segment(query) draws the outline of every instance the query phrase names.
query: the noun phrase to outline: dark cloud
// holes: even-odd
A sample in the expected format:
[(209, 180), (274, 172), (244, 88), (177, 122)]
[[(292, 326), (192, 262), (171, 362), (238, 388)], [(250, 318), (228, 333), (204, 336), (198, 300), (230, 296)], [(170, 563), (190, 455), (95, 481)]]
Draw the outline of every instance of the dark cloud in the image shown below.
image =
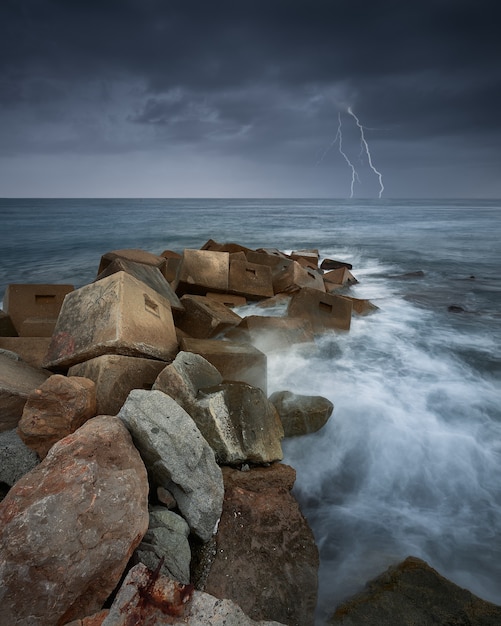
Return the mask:
[[(356, 128), (350, 126), (345, 110), (351, 105), (367, 128), (367, 136), (395, 178), (414, 165), (422, 142), (427, 142), (426, 158), (451, 165), (458, 160), (457, 146), (463, 143), (466, 153), (500, 164), (496, 149), (501, 133), (498, 113), (501, 103), (501, 43), (491, 2), (463, 0), (424, 0), (419, 3), (316, 0), (189, 1), (135, 0), (68, 1), (64, 0), (5, 0), (0, 6), (0, 158), (6, 158), (60, 153), (67, 160), (73, 154), (104, 155), (117, 155), (123, 159), (136, 152), (172, 156), (178, 150), (189, 160), (189, 149), (200, 158), (239, 158), (246, 167), (262, 167), (263, 177), (276, 163), (291, 167), (291, 177), (297, 177), (299, 168), (313, 166), (337, 134), (338, 112), (342, 112), (346, 133), (357, 144)], [(311, 185), (306, 195), (335, 193), (326, 177), (324, 186)], [(335, 151), (317, 167), (316, 177), (333, 165)], [(418, 194), (409, 178), (409, 194)], [(437, 193), (448, 194), (434, 183)]]

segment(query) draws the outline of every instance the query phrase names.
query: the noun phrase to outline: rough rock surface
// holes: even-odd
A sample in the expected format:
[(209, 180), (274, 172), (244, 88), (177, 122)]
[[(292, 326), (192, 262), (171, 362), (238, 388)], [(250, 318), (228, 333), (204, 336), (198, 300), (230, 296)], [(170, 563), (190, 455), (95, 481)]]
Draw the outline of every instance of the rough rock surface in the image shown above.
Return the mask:
[(215, 553), (206, 581), (202, 581), (204, 591), (219, 598), (227, 598), (236, 602), (252, 619), (273, 619), (291, 626), (307, 626), (313, 624), (317, 593), (318, 551), (311, 531), (290, 491), (295, 479), (295, 471), (287, 465), (275, 464), (267, 468), (255, 468), (245, 472), (225, 467), (223, 471), (225, 483), (225, 498), (223, 512), (216, 537)]
[(95, 383), (91, 380), (81, 377), (68, 377), (60, 375), (53, 375), (37, 388), (31, 392), (24, 407), (23, 413), (18, 425), (18, 433), (24, 443), (35, 451), (43, 459), (54, 443), (76, 430), (86, 421), (96, 415), (96, 396)]
[(298, 436), (314, 432), (323, 427), (328, 420), (332, 413), (334, 406), (328, 399), (321, 396), (308, 396), (296, 394), (289, 391), (279, 391), (271, 395), (269, 399), (271, 403), (275, 406), (277, 410), (284, 429), (285, 437)]
[(108, 416), (99, 416), (88, 421), (79, 430), (53, 445), (43, 462), (17, 482), (0, 505), (0, 623), (5, 625), (58, 626), (98, 611), (119, 580), (129, 559), (148, 527), (148, 511), (147, 506), (148, 486), (146, 470), (128, 432), (119, 419)]
[(15, 430), (0, 432), (0, 483), (3, 483), (9, 487), (11, 487), (24, 475), (30, 471), (40, 463), (36, 453), (26, 446)]
[(182, 517), (164, 507), (153, 507), (150, 511), (149, 527), (134, 556), (151, 570), (155, 570), (162, 558), (163, 560), (160, 570), (162, 574), (187, 585), (190, 581), (190, 572), (191, 550), (188, 540), (189, 532), (189, 526)]
[(397, 566), (391, 567), (381, 575), (368, 583), (366, 590), (339, 606), (328, 624), (339, 624), (345, 626), (358, 626), (362, 624), (369, 626), (380, 626), (384, 624), (394, 624), (400, 626), (431, 626), (435, 625), (462, 626), (496, 626), (501, 624), (501, 607), (482, 600), (471, 593), (447, 580), (425, 562), (415, 557), (409, 557)]
[(218, 600), (205, 593), (196, 591), (189, 585), (185, 586), (149, 570), (144, 565), (140, 564), (130, 570), (119, 591), (107, 616), (101, 626), (129, 626), (135, 624), (158, 626), (182, 624), (188, 626), (283, 626), (276, 622), (264, 621), (257, 622), (247, 617), (239, 607), (229, 600)]
[(170, 397), (160, 391), (132, 390), (118, 415), (129, 429), (145, 463), (155, 486), (162, 486), (167, 489), (174, 495), (181, 513), (188, 523), (192, 531), (205, 542), (211, 537), (221, 513), (224, 488), (221, 471), (216, 462), (214, 453), (187, 412)]

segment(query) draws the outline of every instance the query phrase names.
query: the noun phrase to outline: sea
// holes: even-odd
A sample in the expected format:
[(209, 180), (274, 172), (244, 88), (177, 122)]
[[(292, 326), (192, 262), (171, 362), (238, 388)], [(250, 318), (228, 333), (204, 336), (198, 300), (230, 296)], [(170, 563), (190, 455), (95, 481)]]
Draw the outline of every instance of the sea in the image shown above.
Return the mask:
[[(283, 440), (284, 458), (297, 472), (294, 494), (315, 535), (320, 554), (318, 623), (322, 625), (338, 604), (363, 588), (367, 581), (411, 554), (424, 560), (444, 576), (484, 599), (501, 605), (501, 200), (382, 200), (255, 199), (0, 199), (0, 299), (8, 283), (70, 283), (78, 287), (95, 279), (101, 255), (116, 249), (139, 248), (155, 253), (201, 247), (208, 239), (283, 250), (318, 249), (321, 257), (349, 262), (358, 283), (347, 290), (348, 295), (369, 300), (379, 308), (373, 315), (353, 317), (350, 331), (322, 335), (312, 347), (268, 354), (268, 393), (280, 390), (327, 397), (335, 406), (328, 423), (315, 434)], [(239, 314), (271, 314), (252, 304)], [(272, 314), (284, 314), (278, 307)]]

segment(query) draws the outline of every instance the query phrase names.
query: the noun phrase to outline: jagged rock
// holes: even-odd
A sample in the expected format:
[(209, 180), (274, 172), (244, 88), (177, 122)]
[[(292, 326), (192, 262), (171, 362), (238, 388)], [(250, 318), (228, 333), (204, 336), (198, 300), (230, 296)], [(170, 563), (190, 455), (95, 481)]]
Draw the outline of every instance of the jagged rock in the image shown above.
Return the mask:
[(129, 429), (145, 463), (155, 486), (163, 486), (174, 495), (181, 513), (188, 523), (192, 531), (204, 541), (208, 540), (213, 534), (222, 509), (223, 487), (221, 470), (216, 463), (214, 453), (187, 412), (170, 397), (160, 391), (132, 390), (118, 415)]
[(0, 355), (0, 432), (15, 428), (21, 418), (25, 404), (30, 393), (44, 382), (51, 374), (41, 369), (35, 368), (20, 360), (15, 359), (12, 354), (7, 354), (4, 350)]
[(182, 585), (156, 572), (152, 572), (143, 565), (139, 564), (130, 570), (122, 585), (102, 626), (131, 626), (132, 624), (154, 626), (180, 625), (191, 626), (284, 626), (276, 622), (264, 621), (257, 622), (247, 617), (239, 607), (229, 600), (219, 600), (199, 591), (194, 591), (192, 585)]
[(40, 462), (36, 453), (26, 446), (15, 429), (0, 433), (0, 456), (1, 460), (0, 467), (0, 483), (3, 483), (9, 487), (11, 487), (24, 475), (33, 469)]
[(191, 550), (188, 540), (189, 532), (189, 526), (182, 517), (164, 507), (155, 507), (150, 509), (149, 528), (136, 550), (135, 557), (140, 562), (147, 566), (150, 570), (154, 570), (162, 559), (160, 570), (162, 574), (187, 585), (190, 581), (190, 572)]
[(307, 626), (313, 624), (317, 593), (318, 551), (311, 531), (290, 491), (295, 479), (295, 472), (290, 466), (275, 464), (267, 468), (255, 468), (242, 472), (227, 467), (223, 468), (225, 484), (225, 497), (223, 511), (216, 536), (216, 547), (203, 590), (215, 597), (232, 599), (253, 619), (274, 619), (291, 626)]
[(124, 403), (128, 395), (132, 389), (151, 389), (158, 375), (166, 365), (165, 361), (161, 361), (145, 358), (120, 355), (102, 355), (70, 367), (68, 371), (68, 376), (80, 376), (88, 378), (94, 381), (96, 385), (96, 414), (116, 415)]
[(333, 616), (328, 623), (348, 626), (394, 624), (400, 626), (430, 626), (435, 625), (474, 626), (498, 626), (501, 622), (501, 607), (483, 600), (454, 584), (442, 576), (425, 562), (414, 557), (409, 557), (401, 563), (390, 568), (381, 575), (368, 583), (366, 590), (356, 595), (338, 607)]
[(98, 611), (117, 584), (129, 559), (148, 527), (148, 511), (147, 506), (148, 486), (146, 470), (128, 432), (119, 419), (108, 416), (99, 416), (88, 421), (78, 430), (55, 444), (42, 462), (13, 486), (0, 506), (0, 623), (12, 626), (36, 626), (61, 625)]
[(60, 375), (53, 375), (31, 392), (24, 407), (23, 413), (18, 425), (18, 433), (22, 440), (43, 459), (54, 443), (76, 430), (86, 421), (96, 415), (96, 395), (95, 384), (92, 380), (81, 377), (67, 377)]
[(334, 406), (328, 399), (321, 396), (310, 396), (295, 394), (289, 391), (279, 391), (271, 395), (269, 399), (271, 403), (275, 406), (283, 426), (285, 437), (298, 436), (303, 435), (317, 431), (325, 425), (332, 413)]

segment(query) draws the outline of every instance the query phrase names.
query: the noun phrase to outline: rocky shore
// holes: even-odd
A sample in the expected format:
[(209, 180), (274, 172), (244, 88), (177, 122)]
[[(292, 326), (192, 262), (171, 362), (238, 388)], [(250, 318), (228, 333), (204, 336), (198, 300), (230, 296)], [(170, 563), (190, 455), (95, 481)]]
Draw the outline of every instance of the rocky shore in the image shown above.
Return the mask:
[[(371, 302), (350, 297), (349, 286), (357, 282), (350, 265), (335, 259), (321, 259), (318, 250), (299, 250), (288, 254), (276, 249), (251, 249), (236, 243), (221, 244), (209, 239), (199, 250), (167, 251), (158, 256), (142, 250), (117, 250), (101, 256), (94, 282), (76, 289), (71, 285), (12, 284), (7, 287), (0, 316), (0, 584), (0, 625), (117, 626), (178, 624), (243, 626), (262, 625), (312, 626), (315, 622), (319, 557), (313, 534), (291, 491), (295, 481), (295, 470), (282, 462), (282, 437), (300, 437), (321, 429), (335, 409), (326, 397), (298, 395), (287, 389), (267, 395), (267, 354), (286, 354), (293, 345), (315, 350), (315, 338), (322, 333), (349, 332), (352, 315), (368, 315), (378, 310)], [(370, 583), (365, 591), (331, 612), (330, 624), (501, 624), (501, 608), (480, 600), (446, 580), (425, 563), (411, 557)], [(260, 315), (245, 315), (249, 302), (261, 307)]]

